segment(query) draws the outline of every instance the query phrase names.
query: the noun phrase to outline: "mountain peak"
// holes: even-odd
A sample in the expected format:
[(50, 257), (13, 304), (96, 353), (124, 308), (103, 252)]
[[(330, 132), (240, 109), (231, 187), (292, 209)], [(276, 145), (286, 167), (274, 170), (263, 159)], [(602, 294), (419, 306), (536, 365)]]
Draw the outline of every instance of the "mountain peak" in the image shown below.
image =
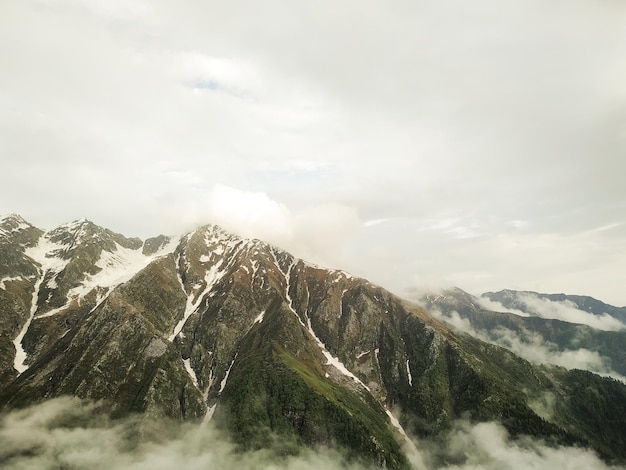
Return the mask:
[(28, 222), (20, 215), (15, 213), (11, 213), (11, 214), (0, 216), (0, 230), (11, 232), (16, 232), (24, 229), (31, 228), (34, 226)]
[[(35, 245), (40, 236), (43, 232), (28, 222), (18, 214), (14, 213), (3, 216), (0, 216), (0, 240), (4, 243), (15, 244), (22, 247), (27, 247)], [(6, 263), (6, 260), (1, 260), (5, 263)]]
[(98, 226), (89, 220), (85, 218), (81, 218), (71, 222), (60, 225), (54, 230), (62, 230), (71, 231), (75, 232), (85, 227), (91, 227), (98, 228), (105, 230)]
[(13, 221), (26, 222), (21, 215), (20, 215), (16, 213), (9, 213), (11, 214), (0, 215), (0, 223), (5, 223), (5, 221)]

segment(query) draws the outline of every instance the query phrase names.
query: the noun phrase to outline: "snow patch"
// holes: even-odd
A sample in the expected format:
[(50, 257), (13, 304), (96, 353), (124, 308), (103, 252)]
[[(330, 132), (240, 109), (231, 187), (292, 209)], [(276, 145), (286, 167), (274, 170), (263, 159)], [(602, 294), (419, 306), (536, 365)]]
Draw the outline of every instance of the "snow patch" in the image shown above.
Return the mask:
[(38, 244), (25, 250), (24, 254), (36, 262), (41, 265), (41, 272), (42, 278), (45, 277), (46, 272), (51, 272), (55, 275), (65, 268), (69, 261), (64, 259), (60, 256), (65, 252), (67, 247), (64, 245), (53, 242), (48, 238), (50, 234), (46, 234), (39, 240)]
[(176, 258), (175, 264), (176, 268), (177, 278), (181, 287), (182, 291), (187, 295), (180, 272), (179, 273), (179, 268), (180, 264), (181, 254), (179, 253)]
[(217, 395), (221, 395), (226, 385), (229, 375), (237, 357), (237, 353), (228, 368), (224, 377), (220, 384), (220, 388)]
[(328, 351), (325, 346), (318, 337), (314, 336), (314, 338), (322, 350), (322, 354), (323, 353), (327, 360), (326, 365), (331, 365), (334, 367), (345, 376), (350, 378), (357, 382), (364, 388), (368, 391), (371, 392), (370, 388), (366, 385), (346, 368), (344, 364), (336, 357), (332, 356)]
[(261, 312), (255, 319), (253, 323), (253, 324), (260, 323), (262, 322), (264, 318), (265, 311), (266, 310), (262, 311)]
[(46, 284), (48, 288), (53, 289), (54, 289), (58, 288), (58, 284), (57, 281), (56, 276), (48, 280), (47, 284)]
[(202, 426), (204, 426), (209, 422), (211, 421), (215, 411), (217, 404), (217, 403), (212, 406), (208, 407), (207, 412), (202, 422)]
[(414, 455), (420, 455), (412, 440), (408, 436), (396, 417), (385, 407), (385, 411), (390, 420), (392, 426), (396, 428), (400, 434), (404, 437), (407, 444), (413, 456)]
[(259, 263), (257, 260), (253, 259), (251, 260), (251, 264), (253, 271), (252, 275), (253, 279), (255, 277), (259, 267)]
[(349, 290), (347, 289), (343, 289), (339, 300), (339, 318), (342, 318), (343, 316), (343, 300), (344, 294)]
[(4, 283), (8, 282), (21, 280), (24, 278), (21, 276), (17, 276), (13, 277), (6, 277), (1, 279), (0, 282), (0, 289), (6, 290), (6, 284)]
[(13, 342), (15, 346), (16, 352), (14, 360), (14, 367), (20, 374), (29, 368), (25, 363), (27, 355), (22, 346), (22, 341), (30, 326), (34, 318), (38, 308), (38, 299), (41, 286), (47, 273), (51, 272), (54, 276), (64, 269), (70, 260), (64, 260), (61, 256), (66, 250), (65, 246), (54, 242), (49, 239), (49, 233), (41, 237), (36, 245), (25, 250), (25, 255), (29, 257), (41, 266), (38, 272), (38, 278), (35, 283), (32, 297), (29, 317), (18, 335)]
[(412, 386), (412, 377), (410, 369), (409, 361), (407, 358), (406, 363), (406, 368), (408, 379), (409, 386)]
[(96, 266), (101, 269), (97, 274), (89, 276), (82, 282), (82, 286), (75, 288), (70, 291), (70, 296), (82, 297), (92, 290), (96, 287), (112, 287), (128, 281), (149, 264), (155, 258), (152, 256), (148, 257), (141, 252), (141, 249), (134, 250), (123, 247), (116, 243), (116, 249), (112, 252), (103, 250), (98, 261), (96, 262)]
[[(59, 308), (54, 309), (36, 317), (38, 319), (52, 316), (68, 308), (75, 299), (79, 301), (96, 288), (102, 288), (107, 289), (106, 297), (114, 287), (130, 280), (140, 271), (146, 267), (149, 263), (157, 257), (162, 256), (163, 251), (161, 250), (151, 256), (147, 256), (142, 253), (140, 249), (133, 250), (123, 247), (116, 242), (116, 246), (115, 250), (111, 252), (103, 250), (95, 266), (101, 269), (99, 272), (93, 275), (86, 276), (79, 286), (73, 288), (68, 291), (66, 304)], [(48, 284), (56, 287), (56, 281), (54, 277)], [(97, 302), (100, 303), (103, 299), (99, 298)], [(54, 275), (58, 275), (58, 270)]]
[[(218, 392), (218, 397), (220, 396), (224, 389), (226, 385), (229, 375), (234, 364), (236, 360), (238, 354), (236, 354), (229, 366), (225, 374), (225, 375), (220, 384), (220, 388)], [(206, 425), (212, 418), (214, 414), (215, 410), (217, 406), (217, 402), (213, 405), (207, 408), (207, 412), (203, 420), (202, 425)], [(213, 380), (212, 377), (209, 382), (209, 387), (207, 387), (207, 394), (212, 384)]]
[(186, 358), (188, 359), (183, 359), (184, 367), (196, 388), (199, 388), (197, 377), (195, 372), (191, 366), (190, 358)]
[(33, 318), (38, 320), (43, 318), (47, 318), (55, 315), (62, 311), (68, 309), (71, 304), (71, 302), (67, 302), (66, 304), (62, 306), (48, 311), (42, 314), (39, 314)]
[[(239, 239), (235, 237), (225, 240), (225, 245), (231, 253), (228, 257), (224, 257), (217, 263), (212, 266), (205, 274), (204, 282), (205, 288), (198, 296), (193, 295), (196, 287), (188, 295), (185, 311), (183, 317), (176, 325), (173, 334), (168, 338), (171, 342), (182, 330), (189, 317), (196, 312), (202, 301), (207, 295), (210, 297), (214, 295), (211, 291), (225, 275), (236, 260), (237, 255), (247, 244), (243, 243)], [(186, 294), (182, 280), (179, 275), (179, 280), (184, 291)], [(205, 241), (209, 244), (209, 239), (205, 235)], [(228, 258), (228, 262), (222, 269), (222, 267)], [(237, 249), (238, 245), (242, 245)]]
[(345, 376), (359, 383), (362, 387), (371, 392), (370, 388), (366, 385), (350, 371), (347, 368), (340, 360), (329, 352), (325, 345), (313, 330), (310, 319), (307, 315), (307, 324), (305, 325), (296, 311), (293, 305), (293, 300), (289, 293), (291, 281), (291, 272), (296, 264), (296, 259), (293, 260), (286, 273), (283, 273), (273, 250), (271, 250), (274, 260), (274, 261), (280, 272), (284, 274), (286, 282), (286, 298), (288, 306), (294, 314), (302, 326), (306, 328), (318, 345), (323, 354), (327, 359), (326, 365), (331, 365), (334, 367)]
[(160, 247), (151, 257), (154, 258), (166, 256), (173, 253), (179, 245), (182, 238), (180, 235), (175, 237), (171, 237), (168, 242)]
[(0, 225), (12, 225), (12, 228), (9, 230), (6, 228), (0, 226), (0, 235), (7, 236), (13, 233), (17, 233), (22, 231), (26, 229), (32, 228), (32, 225), (28, 223), (20, 216), (16, 214), (8, 214), (10, 215), (0, 216)]
[(25, 363), (27, 356), (26, 352), (23, 348), (22, 341), (34, 317), (38, 307), (37, 302), (41, 284), (43, 281), (44, 276), (42, 275), (35, 284), (31, 302), (30, 315), (17, 337), (13, 341), (16, 351), (14, 362), (14, 369), (20, 374), (27, 370), (29, 368)]
[(205, 288), (198, 296), (194, 298), (194, 290), (188, 295), (185, 312), (182, 319), (177, 324), (172, 335), (167, 339), (171, 342), (181, 331), (190, 316), (197, 310), (205, 296), (208, 294), (224, 275), (226, 271), (220, 271), (221, 263), (214, 265), (205, 273)]
[[(335, 277), (333, 279), (332, 283), (336, 283), (342, 280), (350, 280), (354, 279), (354, 276), (344, 271), (340, 270), (333, 270), (332, 272)], [(325, 269), (323, 268), (318, 268), (321, 269)]]

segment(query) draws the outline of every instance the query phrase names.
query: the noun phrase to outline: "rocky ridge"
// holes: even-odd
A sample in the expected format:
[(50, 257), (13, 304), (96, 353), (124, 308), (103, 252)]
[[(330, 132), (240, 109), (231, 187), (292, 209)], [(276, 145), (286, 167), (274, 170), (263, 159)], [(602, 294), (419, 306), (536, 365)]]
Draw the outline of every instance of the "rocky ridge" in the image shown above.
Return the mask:
[[(603, 403), (618, 401), (610, 411), (587, 413), (573, 396), (574, 386), (582, 381), (573, 371), (540, 368), (499, 347), (457, 333), (422, 308), (397, 297), (379, 287), (341, 271), (316, 267), (260, 240), (242, 239), (210, 224), (178, 238), (157, 237), (144, 242), (111, 232), (83, 219), (45, 233), (15, 216), (0, 219), (0, 254), (4, 262), (0, 290), (0, 372), (4, 386), (0, 388), (0, 403), (6, 408), (20, 407), (65, 394), (108, 402), (113, 417), (133, 413), (201, 423), (208, 422), (228, 431), (243, 448), (275, 447), (279, 435), (280, 452), (296, 452), (300, 446), (337, 445), (350, 450), (352, 456), (392, 468), (408, 467), (405, 449), (412, 444), (408, 436), (435, 438), (444, 434), (454, 420), (464, 416), (477, 421), (497, 420), (514, 436), (528, 434), (558, 444), (589, 446), (608, 460), (624, 461), (626, 436), (618, 425), (601, 435), (593, 431), (608, 417), (626, 417), (620, 397), (626, 398), (624, 385), (592, 375), (583, 378)], [(549, 418), (533, 409), (532, 402), (547, 393), (560, 397), (558, 406)]]

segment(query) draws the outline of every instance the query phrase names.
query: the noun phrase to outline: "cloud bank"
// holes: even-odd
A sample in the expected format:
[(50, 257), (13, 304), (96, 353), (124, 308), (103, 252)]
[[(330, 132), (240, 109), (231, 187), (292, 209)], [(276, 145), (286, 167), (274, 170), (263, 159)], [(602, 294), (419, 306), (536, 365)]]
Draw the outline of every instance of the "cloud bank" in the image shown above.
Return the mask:
[[(594, 351), (585, 348), (571, 349), (562, 349), (556, 344), (542, 338), (540, 334), (527, 331), (517, 332), (504, 327), (498, 327), (488, 332), (474, 328), (469, 319), (463, 317), (455, 310), (445, 313), (437, 309), (429, 309), (429, 312), (439, 319), (449, 324), (458, 330), (469, 334), (483, 341), (500, 346), (510, 350), (517, 355), (531, 362), (538, 364), (551, 364), (571, 369), (581, 369), (590, 371), (603, 376), (611, 377), (626, 383), (626, 378), (612, 369), (611, 360)], [(501, 311), (508, 311), (503, 307)]]
[(597, 314), (579, 309), (577, 305), (573, 302), (568, 300), (556, 301), (541, 297), (535, 293), (527, 292), (515, 292), (515, 301), (518, 305), (521, 304), (520, 309), (508, 308), (501, 303), (482, 296), (478, 298), (479, 304), (484, 308), (491, 311), (512, 313), (523, 317), (534, 316), (538, 316), (542, 318), (555, 319), (571, 323), (582, 324), (605, 331), (618, 331), (626, 328), (626, 325), (618, 319), (612, 316), (607, 313)]
[(594, 328), (607, 331), (617, 331), (626, 328), (626, 326), (620, 321), (606, 313), (598, 315), (578, 309), (575, 303), (565, 300), (560, 302), (542, 298), (536, 295), (528, 293), (517, 293), (517, 299), (532, 313), (543, 318), (549, 318), (561, 320), (572, 323), (585, 324)]
[[(101, 413), (97, 404), (66, 397), (51, 400), (24, 410), (5, 412), (0, 418), (0, 465), (9, 470), (46, 470), (51, 468), (145, 470), (184, 468), (191, 470), (212, 468), (229, 469), (312, 470), (321, 468), (332, 469), (366, 470), (362, 464), (348, 462), (338, 450), (324, 449), (317, 451), (304, 450), (300, 455), (280, 457), (270, 451), (238, 452), (223, 434), (208, 426), (148, 422), (137, 417), (118, 420), (111, 420)], [(565, 468), (569, 470), (606, 470), (610, 468), (592, 452), (580, 448), (552, 447), (527, 437), (512, 441), (504, 429), (496, 423), (471, 424), (459, 420), (443, 442), (416, 441), (420, 455), (413, 458), (414, 468), (452, 469), (474, 469)]]
[(459, 422), (450, 434), (445, 452), (448, 461), (460, 461), (439, 468), (450, 470), (471, 470), (531, 469), (564, 468), (570, 470), (586, 470), (606, 469), (610, 468), (593, 453), (580, 448), (550, 447), (539, 441), (528, 438), (522, 438), (516, 441), (510, 439), (505, 429), (495, 423), (480, 423), (475, 425)]
[(301, 456), (280, 457), (270, 451), (238, 452), (235, 447), (224, 435), (212, 428), (165, 422), (144, 421), (139, 417), (110, 421), (93, 404), (73, 398), (61, 398), (48, 401), (30, 408), (5, 414), (0, 421), (0, 465), (4, 468), (14, 470), (41, 470), (53, 468), (143, 470), (170, 470), (174, 468), (186, 468), (191, 470), (212, 468), (233, 469), (311, 470), (322, 468), (336, 469), (345, 468), (357, 470), (363, 467), (348, 463), (337, 451), (329, 450), (317, 453), (304, 451)]

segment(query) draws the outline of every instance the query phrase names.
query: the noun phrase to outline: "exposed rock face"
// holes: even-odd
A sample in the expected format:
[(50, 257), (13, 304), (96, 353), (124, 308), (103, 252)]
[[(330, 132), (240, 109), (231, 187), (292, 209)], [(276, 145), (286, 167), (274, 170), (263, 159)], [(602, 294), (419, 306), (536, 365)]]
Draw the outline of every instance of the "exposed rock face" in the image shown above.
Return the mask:
[[(551, 442), (590, 445), (607, 458), (626, 459), (624, 430), (601, 436), (590, 431), (605, 415), (588, 416), (569, 396), (573, 375), (565, 371), (541, 369), (498, 347), (456, 333), (421, 309), (360, 278), (313, 266), (261, 241), (241, 239), (215, 226), (205, 226), (178, 239), (155, 238), (143, 244), (81, 220), (46, 233), (25, 225), (19, 242), (5, 243), (13, 267), (3, 276), (21, 277), (0, 290), (2, 317), (12, 321), (0, 323), (2, 338), (10, 338), (0, 351), (4, 387), (0, 389), (0, 402), (6, 407), (21, 406), (62, 395), (109, 400), (114, 416), (136, 412), (198, 422), (212, 420), (245, 448), (273, 446), (278, 435), (284, 452), (295, 452), (300, 445), (341, 445), (360, 457), (391, 468), (409, 466), (402, 449), (405, 430), (409, 435), (437, 437), (458, 417), (499, 421), (514, 435), (529, 433)], [(548, 391), (563, 398), (558, 416), (546, 421), (530, 408), (529, 402)], [(626, 399), (626, 387), (592, 376), (584, 378), (598, 392), (598, 400)]]

